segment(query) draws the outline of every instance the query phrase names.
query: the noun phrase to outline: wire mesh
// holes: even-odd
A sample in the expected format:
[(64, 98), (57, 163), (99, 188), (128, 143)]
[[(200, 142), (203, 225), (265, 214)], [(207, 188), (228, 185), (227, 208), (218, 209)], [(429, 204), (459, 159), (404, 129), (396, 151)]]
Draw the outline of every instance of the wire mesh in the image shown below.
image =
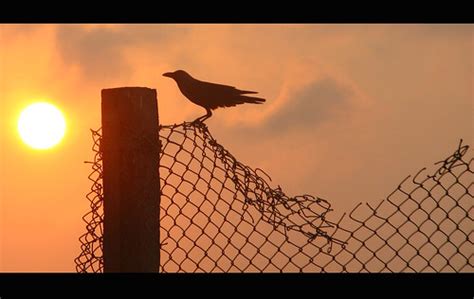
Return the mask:
[(76, 267), (76, 271), (81, 273), (88, 272), (96, 273), (103, 272), (103, 229), (104, 215), (103, 210), (102, 159), (102, 152), (100, 148), (101, 135), (100, 130), (91, 130), (93, 141), (92, 151), (95, 152), (93, 162), (84, 162), (91, 164), (92, 171), (88, 177), (92, 184), (90, 191), (86, 196), (90, 204), (90, 211), (85, 214), (82, 218), (86, 224), (86, 233), (79, 238), (81, 245), (81, 254), (75, 259)]
[[(468, 146), (460, 144), (455, 153), (443, 161), (437, 162), (442, 165), (431, 174), (425, 174), (425, 167), (411, 179), (407, 178), (384, 200), (375, 205), (359, 204), (347, 215), (336, 218), (328, 201), (311, 195), (287, 196), (280, 187), (270, 187), (271, 178), (261, 169), (254, 169), (240, 162), (213, 138), (206, 125), (199, 122), (185, 123), (160, 127), (159, 133), (161, 145), (159, 170), (161, 191), (160, 218), (161, 258), (159, 268), (161, 272), (473, 272), (472, 200), (474, 191), (473, 158)], [(100, 149), (101, 134), (92, 130), (95, 154), (90, 179), (93, 183), (88, 197), (91, 209), (84, 217), (87, 232), (80, 237), (82, 253), (75, 259), (77, 272), (103, 272), (102, 236), (103, 228), (102, 156)]]

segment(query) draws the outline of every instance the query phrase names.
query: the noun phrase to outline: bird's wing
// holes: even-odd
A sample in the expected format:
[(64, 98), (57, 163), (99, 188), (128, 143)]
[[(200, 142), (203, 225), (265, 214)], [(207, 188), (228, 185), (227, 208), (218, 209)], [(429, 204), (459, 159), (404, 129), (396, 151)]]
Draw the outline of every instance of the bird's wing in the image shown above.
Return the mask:
[(202, 81), (199, 81), (199, 84), (196, 84), (196, 86), (203, 90), (210, 91), (211, 91), (218, 94), (231, 94), (235, 95), (246, 94), (255, 94), (259, 92), (252, 91), (240, 90), (232, 86), (214, 83)]
[(245, 94), (254, 94), (258, 93), (254, 91), (240, 90), (232, 86), (201, 81), (194, 85), (194, 93), (200, 96), (201, 99), (206, 102), (206, 106), (212, 109), (219, 107), (227, 107), (234, 106), (239, 104), (248, 103), (257, 103), (264, 102), (264, 99), (255, 97), (245, 96)]

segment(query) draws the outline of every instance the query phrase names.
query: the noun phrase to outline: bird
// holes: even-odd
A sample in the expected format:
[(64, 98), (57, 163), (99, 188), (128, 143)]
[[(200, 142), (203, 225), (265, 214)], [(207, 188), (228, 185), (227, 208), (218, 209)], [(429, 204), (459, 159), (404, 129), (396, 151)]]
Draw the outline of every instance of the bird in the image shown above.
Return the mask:
[(248, 96), (248, 94), (256, 94), (259, 92), (238, 89), (232, 86), (208, 82), (203, 81), (193, 78), (190, 74), (183, 70), (176, 70), (178, 71), (164, 73), (163, 76), (174, 79), (179, 89), (184, 96), (192, 102), (206, 109), (206, 114), (193, 121), (203, 122), (212, 116), (212, 111), (220, 107), (230, 107), (246, 103), (261, 104), (267, 100), (258, 97)]

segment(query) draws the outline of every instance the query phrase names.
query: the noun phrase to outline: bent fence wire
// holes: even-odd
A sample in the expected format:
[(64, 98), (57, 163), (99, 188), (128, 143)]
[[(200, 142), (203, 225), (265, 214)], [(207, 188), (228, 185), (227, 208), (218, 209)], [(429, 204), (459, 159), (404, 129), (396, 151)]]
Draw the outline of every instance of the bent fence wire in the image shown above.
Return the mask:
[[(270, 187), (271, 179), (261, 169), (253, 169), (241, 163), (213, 138), (205, 123), (194, 122), (160, 127), (161, 154), (159, 167), (161, 188), (160, 225), (161, 251), (160, 272), (473, 272), (474, 257), (472, 211), (473, 207), (474, 179), (472, 150), (461, 142), (453, 155), (437, 163), (438, 169), (427, 175), (425, 167), (413, 177), (409, 176), (385, 199), (375, 204), (359, 204), (349, 213), (337, 218), (333, 216), (330, 202), (310, 195), (288, 197), (279, 186)], [(101, 136), (99, 131), (92, 131), (95, 155), (89, 179), (93, 182), (88, 198), (91, 210), (83, 217), (87, 232), (80, 237), (82, 254), (75, 259), (77, 272), (103, 272), (102, 238), (103, 230), (102, 156), (100, 149)]]

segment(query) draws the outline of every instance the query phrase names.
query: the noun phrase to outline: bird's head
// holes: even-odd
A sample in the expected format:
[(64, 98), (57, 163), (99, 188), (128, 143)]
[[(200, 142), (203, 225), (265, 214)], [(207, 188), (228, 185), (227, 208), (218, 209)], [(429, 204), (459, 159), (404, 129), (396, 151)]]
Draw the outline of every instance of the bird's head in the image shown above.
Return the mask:
[(179, 80), (186, 79), (191, 77), (188, 73), (182, 70), (178, 70), (174, 72), (167, 72), (163, 74), (163, 76), (172, 78), (175, 80)]

